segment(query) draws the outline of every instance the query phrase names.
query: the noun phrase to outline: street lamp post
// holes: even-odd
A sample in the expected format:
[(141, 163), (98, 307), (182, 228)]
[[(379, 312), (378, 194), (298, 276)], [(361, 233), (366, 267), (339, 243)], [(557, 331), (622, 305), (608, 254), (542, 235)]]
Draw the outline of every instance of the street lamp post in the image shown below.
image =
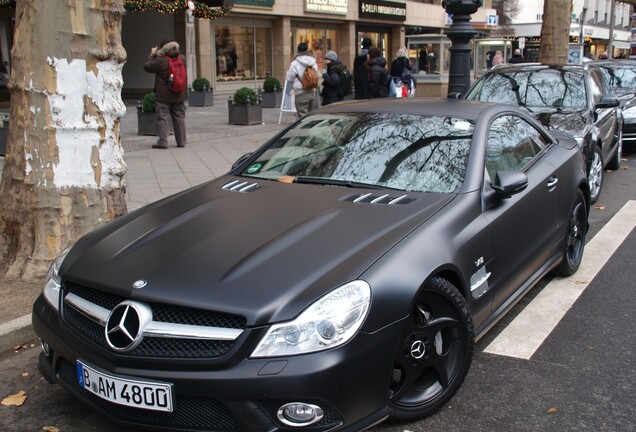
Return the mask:
[(470, 87), (470, 71), (471, 53), (470, 40), (474, 38), (476, 32), (470, 23), (471, 15), (475, 13), (478, 8), (482, 6), (482, 0), (443, 0), (442, 5), (447, 12), (452, 15), (453, 22), (447, 33), (448, 38), (451, 40), (448, 93), (449, 97), (455, 97), (463, 95)]

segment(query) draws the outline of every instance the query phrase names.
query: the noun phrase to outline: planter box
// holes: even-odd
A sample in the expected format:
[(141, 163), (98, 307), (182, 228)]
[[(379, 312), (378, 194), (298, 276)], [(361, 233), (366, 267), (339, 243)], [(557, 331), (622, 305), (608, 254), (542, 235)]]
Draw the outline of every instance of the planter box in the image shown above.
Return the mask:
[(262, 100), (262, 104), (263, 108), (275, 108), (281, 106), (282, 98), (282, 92), (278, 91), (279, 92), (265, 92), (261, 93)]
[(244, 125), (262, 124), (262, 104), (252, 105), (235, 105), (232, 100), (228, 100), (228, 116), (229, 124)]
[(190, 91), (188, 96), (189, 106), (213, 106), (213, 95), (212, 91), (200, 92)]
[(5, 155), (7, 141), (8, 139), (8, 129), (7, 127), (4, 127), (0, 128), (0, 155)]
[(138, 135), (158, 135), (156, 122), (155, 113), (148, 113), (138, 110), (137, 114), (138, 120)]

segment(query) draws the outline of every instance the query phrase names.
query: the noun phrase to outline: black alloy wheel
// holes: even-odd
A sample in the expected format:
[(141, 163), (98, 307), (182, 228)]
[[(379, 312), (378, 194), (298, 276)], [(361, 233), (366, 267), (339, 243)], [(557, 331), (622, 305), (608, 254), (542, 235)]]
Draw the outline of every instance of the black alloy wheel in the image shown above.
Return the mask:
[(388, 393), (390, 418), (399, 421), (408, 421), (428, 416), (440, 408), (460, 387), (468, 371), (472, 358), (474, 346), (474, 329), (467, 304), (460, 292), (447, 280), (435, 276), (419, 292), (403, 332), (394, 362)]
[(557, 269), (557, 273), (562, 276), (572, 276), (578, 269), (582, 260), (588, 226), (587, 223), (587, 207), (583, 193), (579, 188), (573, 200), (566, 229), (565, 244), (563, 255), (563, 260)]

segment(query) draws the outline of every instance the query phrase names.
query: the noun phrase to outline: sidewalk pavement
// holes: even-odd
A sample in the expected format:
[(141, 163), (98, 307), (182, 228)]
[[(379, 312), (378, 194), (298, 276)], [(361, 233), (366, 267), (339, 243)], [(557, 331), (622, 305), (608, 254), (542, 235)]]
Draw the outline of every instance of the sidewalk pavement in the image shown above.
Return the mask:
[[(263, 123), (259, 125), (228, 125), (228, 116), (227, 99), (215, 100), (214, 106), (206, 107), (188, 107), (186, 114), (187, 144), (185, 148), (177, 148), (173, 136), (168, 141), (169, 150), (151, 149), (158, 137), (137, 135), (137, 111), (135, 102), (127, 104), (127, 111), (121, 122), (120, 128), (122, 145), (124, 149), (124, 160), (127, 165), (126, 184), (126, 199), (129, 212), (150, 203), (222, 175), (228, 171), (233, 163), (242, 155), (252, 151), (295, 120), (295, 114), (283, 113), (280, 126), (278, 123), (280, 114), (279, 108), (263, 108)], [(30, 309), (31, 303), (26, 302), (23, 310), (14, 315), (19, 317), (11, 320), (4, 316), (0, 316), (0, 353), (36, 338), (31, 329)], [(4, 158), (0, 156), (0, 177), (4, 166)]]

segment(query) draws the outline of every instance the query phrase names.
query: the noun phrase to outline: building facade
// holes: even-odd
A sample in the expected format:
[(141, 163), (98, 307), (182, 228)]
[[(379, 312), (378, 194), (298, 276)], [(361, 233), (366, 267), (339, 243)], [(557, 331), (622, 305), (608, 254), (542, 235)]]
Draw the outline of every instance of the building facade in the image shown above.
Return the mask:
[[(174, 37), (188, 53), (190, 78), (205, 77), (211, 81), (215, 94), (230, 94), (240, 87), (246, 86), (258, 88), (267, 76), (274, 76), (282, 82), (299, 42), (306, 42), (315, 54), (319, 67), (324, 70), (324, 53), (334, 50), (350, 70), (362, 37), (369, 37), (381, 50), (390, 65), (399, 47), (408, 45), (410, 57), (419, 74), (418, 94), (435, 96), (446, 94), (449, 42), (443, 35), (452, 22), (441, 4), (442, 0), (413, 0), (399, 1), (377, 0), (235, 0), (231, 13), (218, 20), (189, 19), (186, 13), (163, 15), (155, 12), (129, 13), (124, 17), (122, 35), (123, 42), (128, 54), (128, 61), (124, 69), (124, 93), (136, 95), (151, 88), (153, 81), (151, 75), (143, 73), (143, 64), (151, 48), (165, 37)], [(491, 0), (486, 0), (471, 20), (476, 28), (494, 27), (496, 22), (492, 18), (496, 13), (491, 7)], [(436, 69), (420, 68), (422, 55), (429, 50), (436, 55)]]
[[(607, 52), (610, 44), (610, 26), (613, 25), (612, 40), (612, 57), (617, 58), (629, 55), (631, 35), (631, 5), (614, 0), (573, 0), (570, 33), (570, 61), (574, 63), (580, 61), (580, 55), (587, 55), (598, 58), (601, 53)], [(538, 61), (538, 49), (541, 29), (544, 0), (525, 0), (520, 2), (521, 10), (513, 19), (511, 27), (514, 31), (514, 35), (518, 38), (523, 38), (525, 43), (527, 61)], [(612, 8), (614, 12), (614, 21), (612, 24)]]

